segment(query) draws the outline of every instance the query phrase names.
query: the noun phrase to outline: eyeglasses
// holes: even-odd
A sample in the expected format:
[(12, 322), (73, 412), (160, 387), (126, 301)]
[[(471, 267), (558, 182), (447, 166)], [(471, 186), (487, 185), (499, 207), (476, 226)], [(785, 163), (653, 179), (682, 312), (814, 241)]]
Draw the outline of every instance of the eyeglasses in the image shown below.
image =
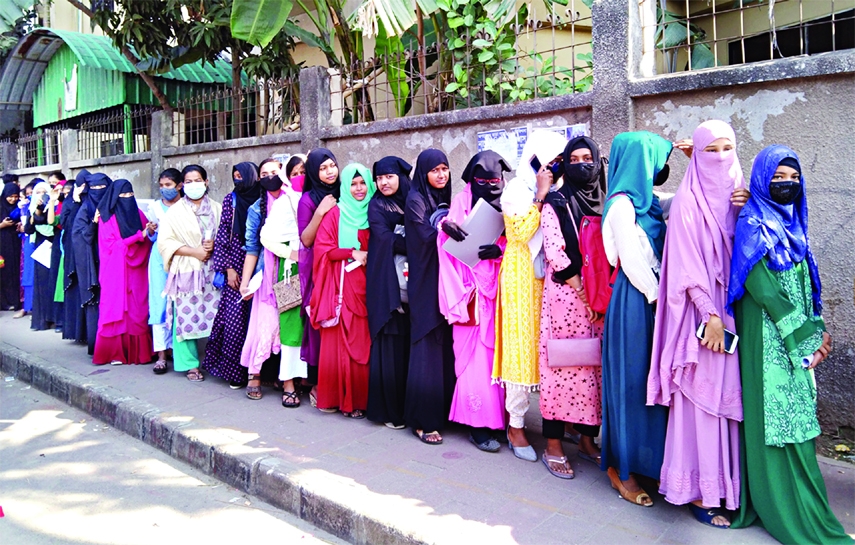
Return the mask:
[(475, 183), (482, 186), (485, 185), (490, 185), (494, 186), (499, 184), (502, 182), (502, 178), (486, 179), (478, 178), (474, 178)]

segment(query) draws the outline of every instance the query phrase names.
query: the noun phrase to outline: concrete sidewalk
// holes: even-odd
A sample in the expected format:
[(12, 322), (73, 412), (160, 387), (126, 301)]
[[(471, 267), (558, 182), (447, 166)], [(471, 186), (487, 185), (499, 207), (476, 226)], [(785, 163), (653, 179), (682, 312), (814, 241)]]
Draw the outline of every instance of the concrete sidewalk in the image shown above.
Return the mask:
[[(671, 505), (654, 493), (655, 507), (646, 510), (619, 499), (603, 471), (577, 458), (575, 445), (564, 445), (577, 476), (572, 482), (550, 476), (542, 464), (517, 460), (505, 446), (499, 454), (482, 453), (468, 442), (468, 435), (461, 427), (450, 427), (443, 435), (446, 442), (438, 447), (423, 445), (407, 430), (397, 431), (363, 420), (356, 421), (311, 409), (306, 397), (298, 410), (281, 408), (281, 396), (267, 388), (261, 401), (248, 400), (242, 390), (232, 391), (225, 382), (209, 377), (202, 384), (189, 383), (182, 374), (153, 375), (151, 366), (93, 366), (83, 346), (64, 341), (53, 331), (32, 332), (28, 320), (12, 320), (10, 311), (0, 313), (0, 368), (7, 374), (32, 385), (175, 457), (237, 488), (250, 493), (350, 542), (362, 544), (397, 543), (447, 543), (536, 544), (657, 542), (662, 543), (777, 543), (759, 527), (725, 533), (696, 523), (686, 508)], [(855, 533), (855, 466), (820, 458), (833, 509), (848, 532)], [(546, 444), (540, 435), (540, 418), (535, 398), (527, 422), (528, 434), (539, 454)]]

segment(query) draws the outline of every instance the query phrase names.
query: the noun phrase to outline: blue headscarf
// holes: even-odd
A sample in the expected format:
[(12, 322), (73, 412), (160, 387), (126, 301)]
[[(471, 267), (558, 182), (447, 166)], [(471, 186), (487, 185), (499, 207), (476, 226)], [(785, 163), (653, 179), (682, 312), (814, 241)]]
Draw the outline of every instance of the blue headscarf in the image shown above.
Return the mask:
[(792, 204), (784, 205), (776, 203), (770, 198), (769, 190), (772, 178), (781, 161), (788, 158), (798, 161), (797, 153), (782, 145), (772, 145), (762, 150), (755, 159), (752, 168), (749, 200), (741, 212), (737, 221), (732, 264), (728, 290), (727, 311), (732, 314), (733, 304), (744, 295), (744, 284), (752, 269), (765, 256), (768, 268), (774, 271), (789, 270), (793, 265), (806, 259), (813, 287), (812, 296), (816, 315), (820, 314), (822, 309), (821, 286), (817, 265), (809, 246), (808, 233), (808, 210), (803, 176), (800, 174), (801, 193)]
[(609, 157), (608, 180), (608, 198), (602, 215), (605, 220), (616, 195), (623, 194), (631, 200), (635, 209), (637, 222), (646, 233), (657, 258), (661, 260), (665, 237), (665, 225), (659, 199), (653, 193), (653, 181), (666, 164), (672, 150), (673, 144), (660, 136), (647, 131), (619, 133), (613, 140)]

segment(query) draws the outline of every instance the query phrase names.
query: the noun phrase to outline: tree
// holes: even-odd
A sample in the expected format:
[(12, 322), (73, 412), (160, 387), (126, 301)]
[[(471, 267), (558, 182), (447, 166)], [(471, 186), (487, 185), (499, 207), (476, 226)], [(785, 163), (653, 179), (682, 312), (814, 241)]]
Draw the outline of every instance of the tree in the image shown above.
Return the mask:
[(6, 59), (21, 38), (29, 32), (38, 21), (37, 12), (38, 2), (34, 0), (4, 0), (0, 5), (0, 68), (4, 64)]

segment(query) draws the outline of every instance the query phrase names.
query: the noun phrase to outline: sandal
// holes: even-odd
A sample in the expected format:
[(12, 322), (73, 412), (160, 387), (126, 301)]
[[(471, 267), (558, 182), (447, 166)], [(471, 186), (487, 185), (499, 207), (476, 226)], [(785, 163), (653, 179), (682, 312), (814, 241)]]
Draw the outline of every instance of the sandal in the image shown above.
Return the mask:
[[(254, 400), (260, 400), (262, 397), (261, 387), (261, 383), (258, 375), (253, 375), (248, 375), (248, 380), (246, 390), (246, 394), (249, 399)], [(255, 385), (252, 384), (254, 381)]]
[(712, 521), (715, 517), (719, 516), (724, 518), (730, 522), (730, 520), (725, 509), (719, 508), (711, 508), (709, 509), (689, 503), (688, 505), (691, 512), (697, 520), (703, 524), (720, 529), (729, 529), (730, 525), (715, 525)]
[(584, 460), (592, 463), (599, 467), (601, 466), (601, 456), (596, 454), (596, 456), (585, 453), (580, 450), (578, 453), (578, 457)]
[(343, 415), (350, 418), (357, 419), (364, 419), (365, 415), (363, 411), (357, 409), (351, 412), (342, 412)]
[[(443, 440), (439, 432), (438, 431), (434, 431), (426, 433), (422, 430), (418, 430), (413, 427), (412, 432), (421, 441), (426, 444), (431, 445), (438, 445), (442, 444)], [(431, 441), (429, 438), (438, 438), (438, 440)]]
[[(571, 480), (574, 479), (575, 475), (572, 469), (567, 462), (568, 460), (566, 456), (557, 456), (549, 455), (544, 451), (541, 460), (546, 467), (550, 474), (561, 479)], [(549, 464), (557, 464), (569, 469), (569, 473), (563, 473), (552, 468)]]
[(204, 381), (204, 377), (201, 372), (198, 368), (193, 368), (187, 372), (186, 376), (189, 381), (194, 382), (200, 382)]
[(156, 374), (161, 375), (167, 373), (167, 362), (164, 360), (158, 360), (155, 364), (152, 370)]
[(651, 507), (653, 503), (649, 495), (643, 490), (636, 492), (630, 492), (622, 483), (617, 472), (613, 467), (608, 467), (607, 474), (611, 482), (611, 486), (619, 492), (621, 498), (631, 503), (646, 507)]
[(295, 390), (294, 392), (283, 392), (282, 406), (288, 408), (295, 408), (299, 407), (301, 403), (298, 394)]

